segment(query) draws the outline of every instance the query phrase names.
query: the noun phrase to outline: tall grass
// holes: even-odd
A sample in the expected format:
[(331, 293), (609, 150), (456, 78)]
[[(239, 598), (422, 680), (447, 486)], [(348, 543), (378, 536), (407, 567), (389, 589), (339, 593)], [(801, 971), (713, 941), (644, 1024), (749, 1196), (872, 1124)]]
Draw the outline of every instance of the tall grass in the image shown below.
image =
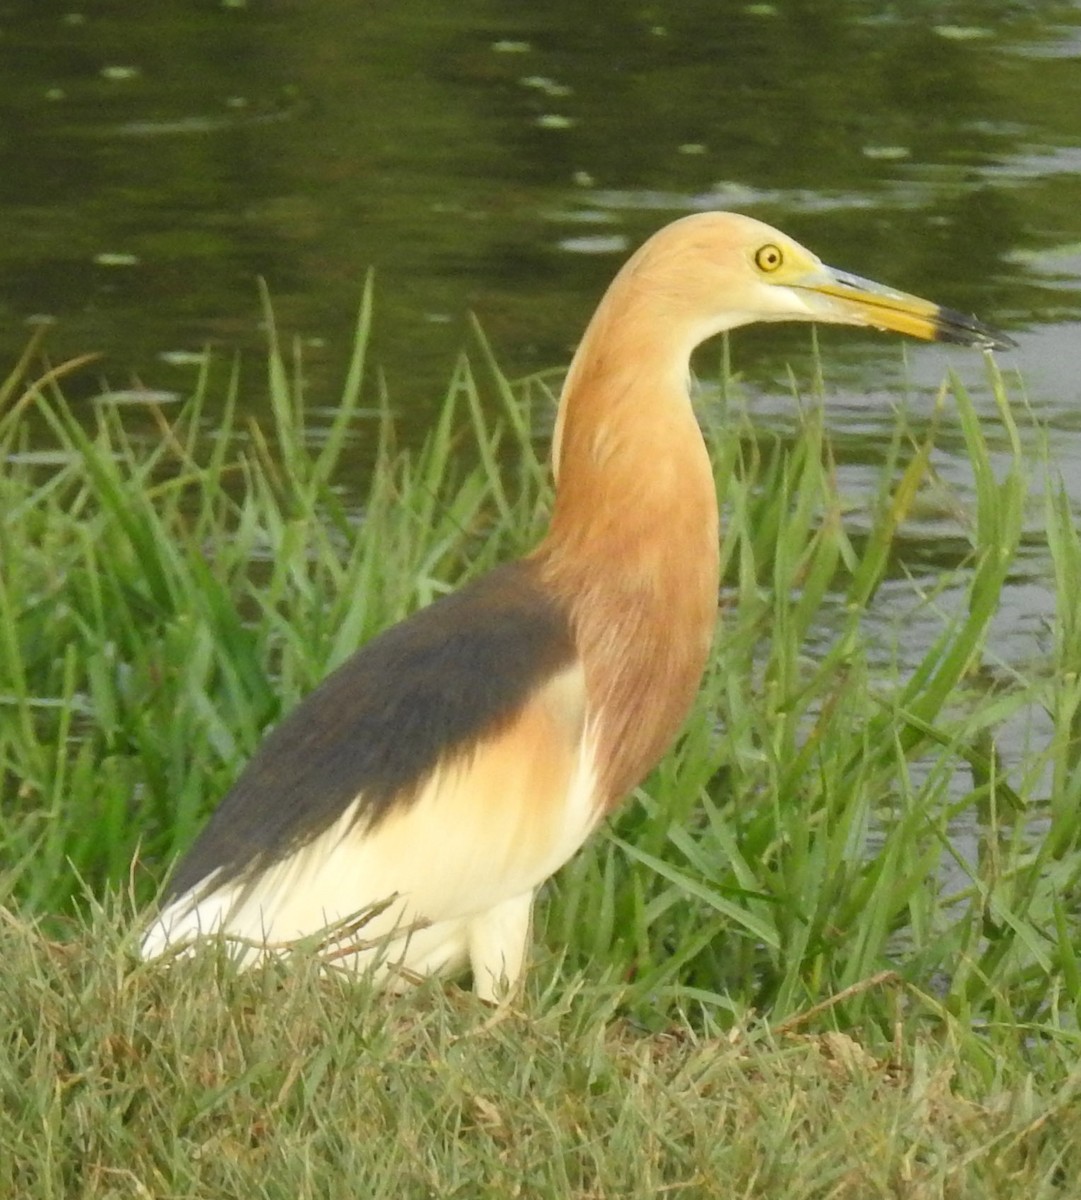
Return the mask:
[[(973, 473), (972, 502), (960, 507), (971, 550), (951, 581), (961, 600), (949, 605), (942, 580), (938, 633), (911, 671), (885, 668), (870, 651), (874, 596), (896, 554), (896, 536), (933, 468), (934, 442), (911, 439), (899, 422), (882, 486), (860, 540), (848, 534), (818, 408), (805, 417), (797, 442), (787, 447), (731, 420), (715, 442), (720, 492), (728, 515), (725, 554), (728, 594), (717, 651), (691, 730), (597, 852), (573, 862), (558, 881), (548, 929), (553, 943), (571, 946), (575, 965), (611, 959), (613, 945), (644, 1006), (696, 1002), (714, 1011), (756, 1009), (795, 1023), (830, 997), (840, 997), (831, 1019), (888, 1030), (902, 1016), (976, 1026), (1078, 1028), (1078, 751), (1077, 530), (1061, 488), (1051, 490), (1044, 515), (1061, 611), (1051, 659), (1027, 679), (1001, 671), (988, 635), (1030, 514), (1027, 498), (1033, 475), (1000, 377), (992, 369), (991, 384), (1009, 453), (997, 471), (972, 400), (956, 380), (939, 397), (954, 406)], [(1003, 761), (997, 732), (1021, 715), (1045, 711), (1055, 732), (1028, 761)], [(821, 612), (828, 595), (843, 595), (842, 615), (825, 624)]]
[[(937, 614), (938, 632), (913, 668), (883, 665), (868, 627), (879, 587), (902, 557), (898, 535), (935, 472), (934, 425), (917, 435), (899, 416), (878, 491), (853, 515), (840, 494), (819, 400), (804, 405), (797, 439), (784, 441), (753, 426), (731, 384), (723, 411), (706, 417), (724, 513), (724, 600), (716, 653), (691, 724), (677, 747), (616, 819), (548, 888), (538, 916), (536, 990), (549, 997), (582, 978), (616, 988), (619, 1008), (649, 1026), (683, 1010), (710, 1027), (726, 1027), (756, 1009), (785, 1027), (857, 1026), (888, 1043), (898, 1023), (955, 1030), (1010, 1030), (1020, 1053), (1034, 1053), (1039, 1031), (1074, 1038), (1081, 999), (1078, 926), (1081, 541), (1064, 493), (1051, 482), (1035, 515), (1028, 492), (1051, 468), (1028, 460), (1002, 380), (989, 368), (1005, 462), (960, 383), (944, 385), (940, 411), (961, 430), (972, 474), (971, 499), (954, 498), (969, 553), (950, 579), (913, 592), (913, 603)], [(148, 407), (139, 434), (115, 405), (74, 412), (61, 391), (62, 369), (35, 380), (29, 356), (0, 388), (0, 856), (0, 903), (47, 922), (94, 897), (121, 890), (145, 904), (269, 725), (363, 640), (464, 579), (524, 550), (539, 537), (550, 496), (539, 427), (550, 419), (550, 396), (537, 380), (511, 387), (485, 346), (458, 364), (430, 434), (418, 450), (399, 447), (389, 403), (364, 368), (372, 305), (367, 294), (359, 316), (353, 357), (330, 419), (317, 427), (295, 358), (270, 325), (265, 423), (241, 418), (235, 369), (220, 396), (208, 371), (179, 415)], [(1025, 529), (1038, 520), (1059, 607), (1047, 660), (1025, 676), (986, 671), (989, 632)], [(1008, 761), (996, 742), (1003, 726), (1027, 712), (1042, 711), (1051, 734), (1025, 761)], [(348, 474), (359, 439), (375, 440), (372, 475), (362, 489)], [(43, 428), (53, 450), (42, 467)]]
[[(459, 365), (431, 436), (417, 454), (398, 452), (388, 406), (376, 420), (360, 415), (370, 308), (367, 299), (359, 318), (354, 357), (333, 419), (314, 439), (305, 396), (272, 334), (268, 365), (269, 427), (238, 417), (236, 372), (217, 403), (214, 432), (207, 431), (208, 373), (177, 419), (151, 407), (152, 431), (134, 441), (118, 408), (100, 403), (89, 418), (73, 411), (52, 381), (29, 385), (2, 419), (0, 638), (0, 756), (5, 782), (3, 841), (7, 895), (32, 912), (63, 910), (82, 882), (93, 891), (124, 881), (135, 853), (150, 872), (136, 877), (136, 895), (146, 900), (268, 725), (362, 641), (471, 573), (515, 552), (529, 539), (542, 473), (509, 496), (496, 465), (507, 435), (486, 425), (469, 365)], [(376, 438), (375, 468), (360, 505), (343, 491), (343, 459), (356, 436)], [(25, 423), (31, 412), (45, 425), (55, 447), (47, 470), (28, 449)]]

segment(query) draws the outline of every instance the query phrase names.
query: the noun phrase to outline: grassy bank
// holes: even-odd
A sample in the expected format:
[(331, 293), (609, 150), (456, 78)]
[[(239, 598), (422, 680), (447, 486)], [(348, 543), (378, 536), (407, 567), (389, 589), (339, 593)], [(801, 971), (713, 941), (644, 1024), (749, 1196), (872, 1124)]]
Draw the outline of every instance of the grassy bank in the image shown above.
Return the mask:
[(64, 944), (44, 944), (39, 934), (9, 921), (0, 929), (6, 1050), (0, 1118), (0, 1195), (25, 1197), (285, 1198), (351, 1195), (379, 1200), (535, 1198), (776, 1197), (795, 1200), (951, 1197), (966, 1200), (1045, 1200), (1076, 1195), (1081, 1172), (1075, 1047), (1045, 1044), (1036, 1074), (1009, 1055), (990, 1073), (974, 1065), (962, 1045), (972, 1035), (946, 1026), (874, 1051), (844, 1032), (779, 1032), (757, 1021), (721, 1029), (697, 1021), (651, 1035), (619, 1013), (618, 991), (542, 967), (527, 1005), (504, 1015), (485, 1011), (470, 995), (427, 985), (405, 997), (370, 996), (360, 984), (321, 976), (305, 962), (239, 977), (211, 955), (173, 967), (134, 965), (109, 913), (101, 913)]
[[(806, 404), (796, 439), (757, 432), (732, 387), (705, 417), (726, 517), (724, 602), (716, 655), (686, 736), (623, 812), (548, 888), (538, 916), (534, 975), (517, 1011), (494, 1022), (454, 990), (370, 1003), (362, 985), (273, 969), (238, 980), (215, 957), (169, 969), (135, 963), (127, 929), (269, 724), (365, 638), (462, 580), (534, 543), (549, 497), (543, 439), (551, 401), (539, 382), (510, 387), (482, 347), (458, 368), (427, 443), (405, 452), (364, 368), (368, 305), (340, 397), (306, 396), (291, 357), (272, 339), (267, 362), (268, 416), (257, 424), (239, 414), (236, 383), (207, 374), (182, 412), (70, 409), (60, 369), (44, 379), (28, 358), (0, 389), (0, 886), (6, 1105), (0, 1153), (14, 1195), (63, 1195), (91, 1164), (87, 1195), (325, 1195), (344, 1170), (365, 1195), (641, 1195), (930, 1196), (1065, 1195), (1081, 1175), (1077, 1058), (1081, 973), (1078, 730), (1081, 681), (1081, 541), (1045, 456), (1024, 448), (1000, 380), (996, 420), (982, 423), (961, 387), (945, 388), (938, 418), (914, 427), (899, 415), (876, 496), (841, 497), (817, 401)], [(970, 498), (948, 497), (965, 551), (949, 576), (912, 578), (907, 609), (935, 628), (915, 663), (897, 667), (868, 623), (884, 581), (905, 583), (905, 521), (930, 496), (943, 505), (934, 444), (940, 426), (963, 441), (973, 477)], [(991, 627), (1023, 537), (1042, 543), (1058, 608), (1042, 661), (1022, 667), (997, 659)], [(1025, 720), (1037, 731), (1023, 755), (1000, 750), (1000, 731)], [(360, 500), (347, 465), (362, 455), (375, 465)]]

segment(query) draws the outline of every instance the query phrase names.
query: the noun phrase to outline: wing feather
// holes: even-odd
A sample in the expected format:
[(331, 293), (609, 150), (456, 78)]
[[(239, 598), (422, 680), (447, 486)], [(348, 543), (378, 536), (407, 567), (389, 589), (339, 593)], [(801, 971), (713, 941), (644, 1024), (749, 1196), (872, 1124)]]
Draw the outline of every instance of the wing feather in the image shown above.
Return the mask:
[(527, 560), (500, 568), (383, 634), (336, 671), (270, 734), (177, 870), (162, 910), (143, 939), (146, 956), (216, 930), (261, 946), (307, 936), (393, 897), (393, 901), (363, 932), (364, 939), (391, 938), (421, 921), (429, 927), (401, 939), (390, 958), (420, 972), (457, 962), (466, 953), (475, 920), (517, 897), (527, 896), (579, 847), (599, 813), (584, 677), (566, 615), (538, 583), (533, 565)]
[(143, 952), (149, 955), (209, 932), (222, 931), (245, 942), (241, 957), (256, 957), (267, 944), (278, 945), (312, 934), (387, 900), (394, 901), (362, 929), (364, 940), (383, 941), (387, 962), (421, 973), (457, 965), (465, 955), (472, 922), (511, 899), (529, 894), (579, 848), (599, 817), (591, 748), (586, 733), (584, 678), (577, 663), (545, 682), (520, 709), (515, 719), (430, 774), (410, 804), (395, 806), (374, 826), (357, 821), (353, 809), (364, 806), (362, 795), (334, 824), (286, 856), (252, 874), (230, 879), (215, 875), (172, 899), (149, 930)]

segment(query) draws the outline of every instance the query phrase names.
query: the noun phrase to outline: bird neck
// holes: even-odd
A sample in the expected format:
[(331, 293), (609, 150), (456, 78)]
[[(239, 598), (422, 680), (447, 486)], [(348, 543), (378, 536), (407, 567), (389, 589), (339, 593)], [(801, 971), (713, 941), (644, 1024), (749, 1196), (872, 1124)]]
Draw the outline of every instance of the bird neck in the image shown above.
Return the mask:
[(651, 311), (635, 295), (614, 298), (610, 292), (585, 336), (569, 372), (560, 405), (555, 450), (559, 462), (556, 496), (550, 530), (535, 555), (545, 576), (568, 609), (583, 666), (596, 739), (596, 762), (602, 803), (614, 807), (665, 753), (692, 705), (709, 652), (716, 615), (718, 580), (718, 512), (712, 468), (688, 398), (689, 351), (666, 326), (663, 313)]

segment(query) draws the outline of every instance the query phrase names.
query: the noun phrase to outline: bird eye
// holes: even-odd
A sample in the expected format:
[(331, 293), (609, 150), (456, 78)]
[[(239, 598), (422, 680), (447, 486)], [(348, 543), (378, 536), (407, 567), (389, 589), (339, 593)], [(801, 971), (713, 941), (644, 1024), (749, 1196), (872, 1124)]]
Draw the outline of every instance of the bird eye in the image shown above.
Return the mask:
[(775, 271), (783, 264), (783, 252), (776, 244), (767, 244), (758, 249), (754, 257), (755, 263), (760, 270), (767, 273)]

